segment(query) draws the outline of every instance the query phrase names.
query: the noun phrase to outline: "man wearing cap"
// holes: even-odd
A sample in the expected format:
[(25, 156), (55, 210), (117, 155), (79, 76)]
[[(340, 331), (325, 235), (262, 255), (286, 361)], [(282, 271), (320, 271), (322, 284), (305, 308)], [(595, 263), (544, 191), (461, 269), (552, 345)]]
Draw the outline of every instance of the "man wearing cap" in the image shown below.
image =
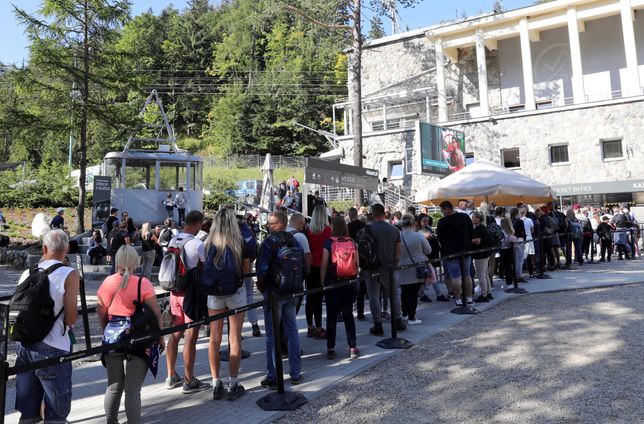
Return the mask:
[(50, 224), (50, 228), (53, 229), (59, 229), (64, 230), (65, 228), (63, 214), (65, 209), (61, 207), (60, 207), (56, 209), (56, 215), (52, 220)]

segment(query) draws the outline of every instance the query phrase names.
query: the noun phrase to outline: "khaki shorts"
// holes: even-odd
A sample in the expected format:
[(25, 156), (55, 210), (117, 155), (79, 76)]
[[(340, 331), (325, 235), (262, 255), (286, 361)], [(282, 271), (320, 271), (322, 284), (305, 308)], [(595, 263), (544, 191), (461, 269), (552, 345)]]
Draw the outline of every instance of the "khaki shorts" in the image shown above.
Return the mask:
[(244, 285), (242, 285), (235, 294), (227, 296), (208, 296), (207, 301), (207, 305), (209, 309), (214, 310), (221, 310), (226, 309), (231, 310), (240, 308), (247, 305), (246, 296), (246, 290)]

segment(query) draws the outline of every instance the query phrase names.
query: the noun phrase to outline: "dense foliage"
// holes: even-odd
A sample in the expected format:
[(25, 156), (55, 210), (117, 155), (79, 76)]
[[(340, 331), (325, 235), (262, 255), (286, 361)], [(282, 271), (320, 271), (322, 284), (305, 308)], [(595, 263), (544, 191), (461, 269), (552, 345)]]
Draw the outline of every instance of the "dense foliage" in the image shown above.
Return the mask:
[[(158, 14), (148, 12), (132, 17), (126, 0), (91, 0), (98, 10), (118, 10), (123, 12), (109, 34), (99, 31), (89, 35), (92, 43), (89, 118), (87, 133), (87, 165), (98, 164), (106, 152), (122, 148), (145, 97), (154, 89), (158, 90), (180, 143), (191, 150), (220, 154), (240, 153), (313, 154), (327, 149), (325, 140), (293, 124), (298, 122), (314, 128), (331, 129), (330, 106), (336, 97), (346, 95), (346, 61), (341, 50), (348, 45), (343, 33), (316, 26), (303, 18), (286, 12), (273, 0), (226, 0), (219, 2), (192, 0), (184, 11), (169, 7)], [(0, 67), (0, 162), (26, 161), (33, 166), (67, 163), (69, 139), (80, 140), (78, 96), (82, 67), (75, 32), (62, 33), (35, 28), (34, 22), (50, 24), (65, 14), (57, 8), (84, 3), (78, 0), (43, 0), (41, 13), (32, 17), (16, 12), (31, 37), (29, 60), (22, 68)], [(301, 0), (302, 6), (315, 10), (316, 16), (329, 21), (337, 20), (340, 1)], [(73, 150), (72, 165), (77, 169), (80, 157), (77, 141)], [(89, 17), (100, 23), (104, 16)]]

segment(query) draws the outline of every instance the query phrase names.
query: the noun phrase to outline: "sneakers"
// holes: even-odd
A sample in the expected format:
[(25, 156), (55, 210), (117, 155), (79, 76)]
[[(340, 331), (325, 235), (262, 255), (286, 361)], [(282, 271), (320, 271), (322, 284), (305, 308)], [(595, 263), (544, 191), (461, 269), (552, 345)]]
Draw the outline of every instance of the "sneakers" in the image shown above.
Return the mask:
[(377, 335), (379, 336), (384, 335), (384, 331), (383, 327), (381, 323), (374, 323), (374, 324), (369, 330), (372, 335)]
[(396, 330), (399, 331), (403, 331), (407, 329), (407, 325), (403, 319), (398, 319), (396, 322)]
[(316, 330), (315, 339), (317, 340), (321, 340), (326, 339), (326, 333), (325, 329), (321, 328), (317, 329)]
[(184, 394), (190, 394), (195, 393), (212, 388), (210, 384), (202, 382), (194, 376), (191, 381), (187, 383), (183, 382), (183, 389), (182, 389)]
[(421, 296), (419, 300), (422, 302), (429, 303), (433, 302), (432, 301), (428, 296), (424, 294), (424, 295)]
[(183, 386), (183, 378), (178, 375), (175, 374), (174, 376), (166, 378), (165, 384), (165, 388), (169, 390), (179, 387)]
[(472, 298), (471, 297), (467, 297), (466, 300), (466, 301), (468, 305), (472, 305), (474, 303)]
[(436, 300), (439, 302), (449, 302), (449, 299), (444, 295), (442, 294), (438, 296)]
[(362, 321), (366, 320), (366, 318), (364, 314), (362, 315), (357, 315), (357, 320)]
[(271, 390), (276, 390), (277, 388), (277, 383), (275, 379), (270, 379), (267, 377), (260, 382), (261, 386), (267, 388)]
[(462, 299), (455, 299), (455, 305), (458, 306), (463, 306), (463, 304)]
[(224, 394), (224, 387), (222, 381), (220, 380), (213, 388), (213, 398), (214, 400), (218, 400), (222, 398)]
[(489, 301), (494, 300), (494, 296), (493, 298), (492, 294), (488, 294), (487, 296), (487, 300)]
[(315, 337), (316, 333), (316, 329), (313, 327), (308, 327), (307, 332), (307, 337)]
[(298, 385), (302, 382), (303, 378), (302, 374), (298, 375), (300, 376), (295, 377), (291, 377), (291, 385)]
[(414, 325), (418, 325), (422, 323), (422, 320), (416, 319), (414, 320), (409, 320), (407, 321), (407, 325), (414, 326)]
[(336, 358), (336, 353), (334, 349), (332, 349), (328, 348), (326, 354), (326, 358), (331, 360)]
[(351, 359), (355, 359), (359, 357), (360, 353), (358, 349), (359, 348), (351, 348), (350, 351), (350, 357)]
[(384, 320), (390, 320), (391, 316), (387, 311), (383, 311), (381, 314), (381, 318)]
[(245, 389), (241, 384), (237, 383), (233, 385), (228, 387), (227, 391), (226, 392), (227, 400), (232, 401), (236, 400), (237, 399), (245, 393)]
[(261, 337), (262, 334), (258, 324), (253, 324), (252, 327), (252, 336), (255, 337)]

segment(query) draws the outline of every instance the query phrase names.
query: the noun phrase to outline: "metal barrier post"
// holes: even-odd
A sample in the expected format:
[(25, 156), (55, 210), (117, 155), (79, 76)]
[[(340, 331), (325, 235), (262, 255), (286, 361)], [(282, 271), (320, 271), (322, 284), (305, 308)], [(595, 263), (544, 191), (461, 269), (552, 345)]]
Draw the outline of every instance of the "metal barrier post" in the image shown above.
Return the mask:
[(80, 278), (79, 291), (81, 303), (81, 313), (82, 315), (85, 344), (87, 349), (91, 349), (91, 336), (87, 306), (85, 286), (84, 276), (83, 261), (80, 253), (76, 255), (76, 267)]
[(281, 349), (280, 321), (278, 308), (279, 306), (278, 295), (270, 291), (269, 296), (271, 319), (271, 323), (273, 331), (274, 357), (273, 356), (276, 373), (277, 387), (277, 392), (270, 393), (257, 400), (257, 404), (264, 410), (269, 411), (289, 411), (294, 410), (307, 403), (307, 399), (301, 394), (296, 392), (289, 392), (285, 391), (284, 386), (283, 369)]
[(9, 305), (0, 304), (1, 315), (0, 317), (2, 321), (0, 331), (0, 378), (0, 405), (1, 409), (0, 420), (0, 424), (4, 424), (5, 420), (6, 398), (6, 393), (8, 378), (8, 371), (9, 365), (7, 361), (8, 345), (9, 312)]
[(516, 243), (511, 243), (511, 248), (512, 265), (511, 269), (513, 282), (513, 287), (508, 288), (504, 291), (507, 293), (522, 294), (529, 293), (529, 291), (525, 289), (518, 287), (518, 283), (516, 275), (516, 266), (517, 268), (515, 251), (516, 247)]
[(395, 280), (394, 275), (395, 269), (387, 269), (387, 276), (389, 284), (389, 298), (391, 309), (391, 338), (384, 339), (376, 343), (376, 346), (386, 349), (407, 349), (413, 346), (413, 343), (405, 339), (397, 337), (397, 331), (396, 327), (397, 323), (395, 317), (395, 313), (393, 305), (395, 296), (394, 284)]
[[(471, 306), (467, 304), (467, 300), (466, 285), (465, 283), (466, 277), (470, 277), (470, 275), (465, 276), (465, 254), (466, 253), (462, 252), (459, 257), (459, 263), (461, 278), (461, 297), (462, 305), (452, 309), (450, 312), (456, 314), (475, 314), (479, 312), (478, 310)], [(474, 287), (474, 283), (472, 280), (472, 288)]]

